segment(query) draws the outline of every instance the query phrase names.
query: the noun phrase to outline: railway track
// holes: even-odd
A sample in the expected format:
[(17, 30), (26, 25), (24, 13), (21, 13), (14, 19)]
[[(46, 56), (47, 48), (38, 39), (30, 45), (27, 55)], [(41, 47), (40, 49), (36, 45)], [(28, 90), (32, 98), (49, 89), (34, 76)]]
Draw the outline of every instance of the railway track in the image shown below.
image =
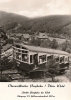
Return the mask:
[[(27, 79), (29, 78), (29, 74), (28, 76), (27, 73), (23, 72), (24, 73), (20, 72), (8, 72), (4, 73), (3, 71), (2, 78), (3, 80), (3, 78), (9, 82), (15, 81), (16, 80), (17, 81)], [(0, 75), (1, 77), (1, 73)], [(12, 71), (13, 71), (13, 70), (12, 69)]]
[(29, 77), (25, 75), (21, 75), (21, 73), (8, 73), (7, 75), (11, 80), (11, 81), (15, 80), (24, 79), (30, 78)]

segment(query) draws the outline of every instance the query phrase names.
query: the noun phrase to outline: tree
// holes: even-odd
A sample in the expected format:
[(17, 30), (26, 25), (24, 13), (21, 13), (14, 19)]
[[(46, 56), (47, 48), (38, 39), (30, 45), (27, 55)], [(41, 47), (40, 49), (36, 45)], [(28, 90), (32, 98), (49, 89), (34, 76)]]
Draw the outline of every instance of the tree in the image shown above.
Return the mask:
[(2, 46), (1, 43), (1, 39), (2, 39), (6, 40), (7, 38), (5, 31), (2, 29), (0, 29), (0, 64), (1, 76), (1, 82), (2, 80), (2, 67), (1, 62), (2, 64), (1, 59), (1, 50)]
[(66, 51), (66, 49), (68, 46), (68, 42), (66, 40), (65, 42), (61, 44), (61, 49), (64, 51)]
[(59, 49), (60, 47), (60, 49), (69, 53), (71, 52), (71, 41), (67, 41), (67, 40), (61, 44), (60, 45)]
[(2, 72), (9, 69), (15, 69), (16, 65), (16, 61), (8, 59), (8, 57), (3, 57), (1, 60), (1, 65), (0, 69), (1, 73), (0, 79), (2, 79), (0, 81), (4, 82), (5, 81), (9, 81), (8, 78), (7, 80), (5, 76), (5, 79), (2, 75)]
[(70, 48), (66, 48), (66, 52), (71, 53), (71, 49)]
[(41, 42), (41, 40), (37, 38), (35, 39), (36, 38), (32, 36), (30, 42), (29, 40), (30, 44), (31, 44), (35, 46), (40, 46)]
[(0, 70), (3, 70), (1, 71), (13, 68), (16, 66), (16, 61), (8, 59), (8, 57), (4, 56), (6, 57), (1, 58), (1, 66)]
[(1, 74), (1, 82), (2, 80), (2, 71), (6, 70), (8, 66), (9, 61), (10, 60), (5, 57), (4, 56), (1, 60), (1, 64), (0, 68)]
[(59, 63), (56, 63), (55, 59), (52, 59), (48, 61), (45, 66), (46, 72), (46, 74), (50, 76), (52, 78), (52, 82), (56, 81), (55, 80), (56, 73), (57, 75), (59, 72)]
[(50, 48), (51, 47), (51, 43), (50, 39), (46, 39), (48, 40), (41, 40), (41, 42), (40, 46), (43, 47), (47, 48), (48, 46)]
[(9, 64), (9, 59), (7, 57), (3, 57), (1, 60), (2, 71), (3, 70), (4, 70), (8, 68)]
[(7, 39), (6, 42), (6, 44), (13, 44), (13, 41), (15, 40), (11, 39)]
[(58, 41), (57, 43), (56, 39), (53, 39), (51, 43), (51, 48), (56, 49), (57, 49), (58, 45)]

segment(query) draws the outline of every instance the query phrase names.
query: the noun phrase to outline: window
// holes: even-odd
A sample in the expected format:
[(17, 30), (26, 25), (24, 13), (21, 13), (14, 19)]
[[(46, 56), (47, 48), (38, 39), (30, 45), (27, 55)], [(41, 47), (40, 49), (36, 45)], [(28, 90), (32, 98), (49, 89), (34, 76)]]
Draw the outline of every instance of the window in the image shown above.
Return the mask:
[(68, 60), (68, 58), (66, 56), (64, 60), (66, 63)]
[(22, 49), (27, 49), (24, 47), (22, 47)]
[(18, 52), (21, 52), (20, 48), (19, 50), (18, 48)]
[(42, 63), (46, 61), (46, 55), (41, 55), (43, 56), (39, 56), (39, 63)]
[(21, 53), (16, 52), (16, 59), (21, 60)]
[(22, 46), (18, 45), (14, 45), (16, 46), (12, 48), (14, 48), (14, 58), (23, 62), (28, 62), (28, 49), (27, 51), (24, 47), (20, 48)]
[(22, 53), (28, 53), (28, 51), (24, 50), (22, 50)]
[(22, 54), (22, 61), (27, 62), (28, 62), (28, 55), (26, 54)]
[(18, 52), (18, 49), (16, 48), (14, 48), (14, 51)]
[(53, 55), (47, 57), (47, 61), (48, 61), (53, 59)]
[(30, 55), (30, 63), (33, 63), (33, 55)]
[(18, 48), (20, 48), (20, 46), (18, 45), (15, 46)]
[(69, 61), (69, 57), (65, 57), (64, 61), (67, 62)]
[(64, 62), (64, 57), (60, 57), (60, 63)]
[[(26, 50), (22, 50), (22, 61), (27, 62), (28, 62), (28, 51)], [(25, 48), (23, 47), (22, 47), (23, 49)]]
[(57, 57), (55, 58), (56, 62), (59, 62), (59, 57)]
[(14, 50), (17, 50), (15, 49), (17, 48), (13, 47)]

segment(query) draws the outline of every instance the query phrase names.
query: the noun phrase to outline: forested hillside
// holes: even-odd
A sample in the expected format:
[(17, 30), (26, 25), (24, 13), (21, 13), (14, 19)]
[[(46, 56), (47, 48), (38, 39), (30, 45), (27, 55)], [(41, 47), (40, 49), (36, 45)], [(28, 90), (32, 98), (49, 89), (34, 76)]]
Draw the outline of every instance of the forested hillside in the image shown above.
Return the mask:
[(40, 32), (45, 32), (50, 35), (52, 36), (59, 37), (57, 36), (61, 37), (65, 36), (63, 37), (69, 37), (67, 36), (71, 37), (71, 16), (69, 15), (52, 15), (54, 16), (49, 16), (38, 18), (34, 18), (27, 21), (25, 25), (24, 23), (18, 30), (22, 31), (25, 30), (30, 30)]
[(7, 12), (0, 11), (0, 27), (3, 27), (5, 31), (6, 30), (12, 29), (19, 24), (21, 24), (28, 20), (29, 20), (29, 18), (24, 16), (19, 15), (11, 13), (7, 13)]
[(30, 31), (31, 33), (38, 32), (45, 32), (49, 35), (55, 37), (65, 38), (66, 36), (66, 38), (69, 37), (70, 39), (71, 35), (71, 15), (54, 15), (42, 17), (36, 18), (28, 18), (24, 16), (16, 15), (18, 14), (8, 13), (0, 11), (0, 26), (4, 25), (4, 29), (7, 30), (12, 29), (18, 25), (19, 23), (20, 25), (21, 26), (14, 31), (18, 32), (22, 32), (26, 31), (26, 32)]

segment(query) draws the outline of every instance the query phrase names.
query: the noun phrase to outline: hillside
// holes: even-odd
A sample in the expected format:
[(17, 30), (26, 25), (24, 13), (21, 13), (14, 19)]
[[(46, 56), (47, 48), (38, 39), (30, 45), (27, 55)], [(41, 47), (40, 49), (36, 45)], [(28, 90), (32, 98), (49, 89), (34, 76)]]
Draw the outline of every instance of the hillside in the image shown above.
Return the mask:
[(21, 24), (27, 21), (28, 19), (29, 21), (29, 18), (24, 16), (19, 15), (11, 13), (3, 12), (5, 11), (0, 11), (0, 27), (4, 26), (2, 27), (6, 30), (10, 28), (12, 28), (18, 24), (19, 22)]
[(53, 32), (52, 33), (54, 32), (52, 31), (56, 32), (61, 31), (59, 30), (66, 26), (70, 24), (71, 24), (71, 16), (65, 15), (56, 15), (52, 16), (49, 16), (38, 18), (33, 19), (33, 22), (36, 23), (32, 28), (33, 29), (38, 29), (36, 28), (40, 29), (40, 26), (42, 30), (41, 31)]
[(51, 34), (52, 36), (57, 35), (55, 36), (62, 35), (66, 36), (65, 35), (67, 36), (68, 34), (71, 38), (70, 32), (71, 34), (71, 26), (70, 28), (71, 24), (71, 16), (69, 15), (56, 15), (52, 16), (48, 16), (39, 18), (34, 18), (29, 20), (27, 24), (26, 22), (26, 25), (22, 24), (24, 25), (20, 28), (21, 30), (24, 29), (26, 30), (27, 29), (34, 31), (46, 32), (47, 33)]
[[(49, 36), (56, 37), (64, 38), (66, 37), (71, 38), (71, 15), (54, 15), (42, 17), (34, 18), (30, 18), (23, 16), (11, 13), (4, 12), (0, 11), (0, 26), (3, 26), (4, 24), (4, 30), (10, 30), (10, 29), (14, 30), (14, 32), (22, 32), (26, 31), (25, 32), (29, 30), (31, 34), (32, 33), (33, 34), (35, 32), (46, 32)], [(19, 23), (20, 25), (20, 27), (16, 27), (18, 26)], [(14, 29), (15, 27), (15, 30)]]

